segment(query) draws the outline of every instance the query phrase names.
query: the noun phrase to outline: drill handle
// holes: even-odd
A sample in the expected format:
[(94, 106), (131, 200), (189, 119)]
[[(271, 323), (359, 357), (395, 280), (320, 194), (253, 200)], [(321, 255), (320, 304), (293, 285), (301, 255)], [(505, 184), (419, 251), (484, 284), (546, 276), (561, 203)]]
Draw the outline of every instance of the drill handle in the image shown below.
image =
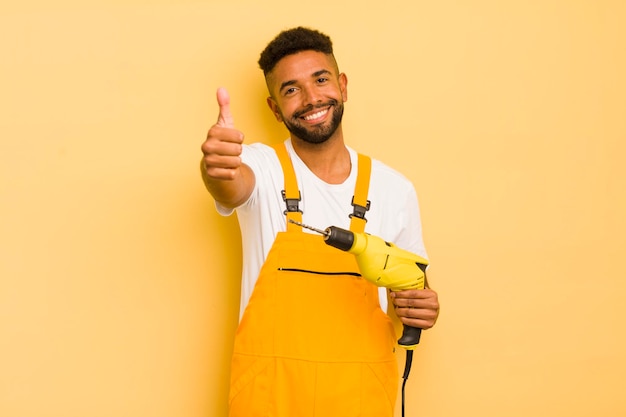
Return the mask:
[(412, 350), (419, 344), (421, 335), (422, 329), (420, 328), (409, 326), (405, 324), (403, 327), (403, 333), (401, 337), (398, 341), (398, 344), (405, 349)]
[[(412, 350), (419, 344), (422, 331), (422, 329), (420, 328), (409, 326), (405, 324), (403, 327), (403, 333), (401, 337), (398, 341), (398, 344), (402, 347), (408, 350)], [(422, 263), (416, 262), (417, 265), (423, 274), (420, 287), (423, 288), (425, 281), (425, 276), (427, 265), (426, 263)]]

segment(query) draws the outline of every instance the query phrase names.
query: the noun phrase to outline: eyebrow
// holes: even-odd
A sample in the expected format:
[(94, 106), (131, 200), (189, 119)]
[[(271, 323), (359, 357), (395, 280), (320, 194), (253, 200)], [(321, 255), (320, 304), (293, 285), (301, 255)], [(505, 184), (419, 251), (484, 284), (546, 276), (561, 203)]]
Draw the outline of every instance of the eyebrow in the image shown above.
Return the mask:
[[(279, 91), (282, 91), (285, 87), (296, 84), (297, 80), (290, 80), (283, 82), (280, 86)], [(312, 74), (312, 77), (317, 77), (321, 75), (327, 74), (329, 75), (333, 74), (328, 70), (324, 69), (317, 71)]]

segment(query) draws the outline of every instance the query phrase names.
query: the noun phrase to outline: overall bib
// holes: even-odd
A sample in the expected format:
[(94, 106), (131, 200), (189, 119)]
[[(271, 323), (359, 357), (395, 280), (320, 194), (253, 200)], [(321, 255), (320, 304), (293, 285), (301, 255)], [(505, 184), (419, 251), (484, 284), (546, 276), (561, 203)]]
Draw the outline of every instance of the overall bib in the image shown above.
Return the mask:
[[(236, 333), (232, 363), (229, 403), (231, 417), (392, 417), (398, 386), (398, 373), (395, 355), (395, 333), (391, 320), (380, 308), (377, 287), (361, 278), (354, 256), (325, 244), (322, 236), (303, 232), (301, 227), (288, 222), (286, 232), (279, 232), (263, 266)], [(365, 225), (364, 213), (368, 206), (367, 195), (371, 165), (369, 158), (359, 154), (357, 183), (353, 203), (354, 208), (350, 229), (355, 232), (363, 232)], [(300, 222), (303, 214), (298, 210), (299, 193), (292, 165), (284, 144), (275, 147), (285, 175), (285, 188), (283, 196), (287, 204), (286, 217)]]

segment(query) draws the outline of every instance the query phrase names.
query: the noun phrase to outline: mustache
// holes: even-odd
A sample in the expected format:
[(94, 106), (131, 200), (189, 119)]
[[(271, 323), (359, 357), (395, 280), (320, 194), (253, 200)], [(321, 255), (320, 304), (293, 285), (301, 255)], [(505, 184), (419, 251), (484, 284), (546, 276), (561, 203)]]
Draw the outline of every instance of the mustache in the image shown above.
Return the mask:
[(333, 99), (332, 99), (325, 103), (315, 105), (309, 105), (305, 108), (304, 109), (294, 113), (293, 116), (294, 118), (298, 118), (307, 113), (313, 110), (318, 109), (325, 108), (329, 106), (335, 106), (338, 104), (337, 100)]

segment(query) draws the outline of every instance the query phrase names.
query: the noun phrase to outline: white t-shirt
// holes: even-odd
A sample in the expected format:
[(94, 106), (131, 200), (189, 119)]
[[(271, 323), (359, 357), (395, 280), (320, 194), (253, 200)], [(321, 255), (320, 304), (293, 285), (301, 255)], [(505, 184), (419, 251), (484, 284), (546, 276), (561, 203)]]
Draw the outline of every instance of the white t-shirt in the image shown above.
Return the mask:
[[(264, 144), (256, 143), (243, 146), (242, 161), (252, 169), (256, 179), (254, 188), (248, 200), (235, 210), (225, 208), (216, 203), (218, 213), (227, 216), (236, 210), (241, 231), (243, 258), (240, 315), (242, 315), (254, 288), (260, 270), (278, 232), (286, 230), (285, 204), (280, 193), (284, 188), (284, 175), (279, 161), (273, 148)], [(370, 208), (365, 215), (367, 221), (365, 231), (423, 257), (427, 257), (423, 242), (419, 207), (415, 190), (411, 182), (400, 173), (373, 158), (368, 199), (371, 203)], [(342, 184), (328, 184), (313, 174), (295, 152), (289, 138), (285, 143), (293, 164), (301, 196), (300, 207), (303, 223), (323, 230), (331, 225), (349, 229), (352, 204), (357, 172), (357, 152), (348, 147), (352, 165), (349, 177)], [(386, 312), (387, 305), (386, 290), (381, 288), (379, 294), (381, 308)]]

